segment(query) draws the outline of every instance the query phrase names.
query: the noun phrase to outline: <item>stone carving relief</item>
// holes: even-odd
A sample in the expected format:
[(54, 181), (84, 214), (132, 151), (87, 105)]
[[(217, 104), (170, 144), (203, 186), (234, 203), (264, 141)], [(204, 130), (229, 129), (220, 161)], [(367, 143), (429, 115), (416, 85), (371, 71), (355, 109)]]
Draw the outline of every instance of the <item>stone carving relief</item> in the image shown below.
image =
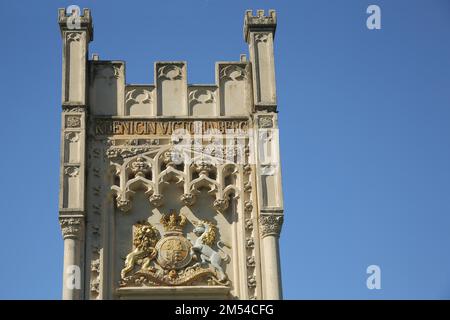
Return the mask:
[(65, 239), (70, 238), (76, 238), (78, 239), (80, 237), (83, 220), (83, 218), (81, 217), (60, 217), (60, 223), (62, 231), (63, 238)]
[(198, 89), (191, 91), (189, 94), (189, 102), (191, 106), (195, 105), (196, 104), (202, 104), (211, 103), (215, 102), (215, 96), (214, 92), (208, 89)]
[(90, 270), (86, 273), (89, 283), (89, 299), (101, 299), (103, 296), (104, 269), (108, 269), (103, 264), (104, 257), (101, 248), (105, 248), (103, 233), (105, 229), (102, 219), (104, 200), (107, 195), (107, 190), (104, 186), (104, 180), (106, 175), (102, 174), (102, 156), (101, 149), (97, 141), (88, 146), (88, 152), (90, 163), (87, 167), (88, 179), (90, 182), (88, 186), (87, 199), (86, 205), (90, 206), (88, 214), (89, 218), (86, 223), (87, 238), (86, 245), (86, 259), (90, 259)]
[(79, 116), (67, 116), (66, 119), (66, 127), (71, 128), (77, 128), (81, 126), (81, 117)]
[(79, 172), (79, 167), (77, 166), (66, 166), (64, 170), (65, 175), (69, 176), (70, 177), (74, 177), (78, 176)]
[(90, 271), (91, 271), (90, 278), (91, 278), (90, 282), (90, 286), (91, 298), (95, 299), (99, 297), (98, 296), (100, 292), (100, 261), (99, 254), (98, 250), (94, 250), (92, 253), (92, 257)]
[(244, 208), (245, 212), (251, 212), (253, 209), (253, 204), (251, 200), (248, 200), (244, 202)]
[(177, 80), (182, 79), (183, 76), (182, 65), (172, 64), (166, 64), (168, 65), (163, 65), (158, 68), (157, 77), (164, 80), (164, 79), (169, 80)]
[(255, 33), (255, 43), (262, 42), (267, 42), (270, 36), (270, 33)]
[(77, 142), (79, 139), (79, 133), (75, 132), (66, 132), (64, 136), (67, 141), (72, 142)]
[(81, 106), (75, 106), (63, 105), (62, 109), (65, 114), (67, 112), (80, 113), (85, 111), (85, 108)]
[(154, 114), (153, 106), (154, 102), (153, 93), (153, 88), (150, 86), (142, 87), (144, 86), (127, 86), (126, 89), (125, 101), (126, 111), (126, 115), (141, 116), (148, 116)]
[(213, 204), (213, 206), (216, 210), (220, 212), (224, 212), (228, 207), (229, 205), (229, 201), (226, 199), (216, 199)]
[(120, 77), (122, 66), (122, 64), (118, 64), (116, 63), (112, 65), (113, 72), (113, 76), (116, 80), (117, 79)]
[(260, 229), (261, 237), (263, 238), (267, 236), (272, 235), (278, 237), (281, 231), (281, 229), (283, 221), (283, 216), (281, 215), (261, 215), (259, 219), (261, 228)]
[[(252, 169), (250, 165), (214, 162), (211, 156), (195, 156), (186, 164), (180, 156), (179, 151), (169, 140), (161, 140), (157, 143), (143, 142), (143, 139), (131, 140), (110, 137), (105, 153), (105, 159), (109, 161), (115, 182), (111, 189), (115, 198), (116, 207), (123, 212), (131, 212), (135, 192), (139, 190), (144, 193), (153, 207), (160, 207), (164, 204), (163, 189), (164, 184), (173, 183), (184, 190), (179, 197), (181, 204), (191, 207), (195, 204), (199, 193), (206, 192), (212, 196), (211, 206), (217, 213), (226, 215), (235, 211), (229, 209), (233, 199), (243, 198), (238, 207), (243, 209), (245, 217), (246, 260), (245, 264), (248, 271), (244, 276), (251, 278), (248, 297), (254, 297), (258, 294), (257, 289), (256, 266), (253, 207), (250, 176)], [(144, 220), (134, 225), (133, 248), (127, 255), (120, 282), (120, 287), (153, 286), (216, 285), (229, 285), (230, 281), (224, 269), (231, 258), (223, 253), (231, 247), (217, 239), (218, 234), (217, 227), (209, 221), (188, 221), (185, 217), (171, 213), (161, 220), (164, 230), (160, 229), (159, 225)], [(194, 236), (188, 239), (183, 228), (192, 223)], [(246, 196), (238, 189), (239, 181), (243, 181)], [(147, 238), (139, 235), (146, 234)]]
[(96, 278), (92, 280), (90, 284), (90, 291), (95, 294), (98, 295), (100, 291), (100, 279), (98, 278)]
[(249, 218), (245, 220), (245, 229), (247, 230), (251, 230), (249, 231), (253, 230), (253, 223), (252, 219)]
[(254, 275), (250, 275), (249, 277), (248, 275), (248, 279), (247, 284), (249, 288), (255, 288), (257, 284), (256, 277)]
[(255, 257), (253, 256), (247, 256), (247, 266), (250, 267), (254, 267), (256, 263), (255, 262)]
[(184, 164), (172, 145), (145, 144), (131, 143), (126, 145), (113, 142), (106, 151), (106, 155), (110, 160), (111, 167), (118, 182), (110, 188), (115, 196), (117, 208), (124, 212), (128, 212), (131, 208), (133, 195), (137, 189), (144, 189), (150, 203), (155, 207), (163, 206), (164, 200), (161, 191), (164, 185), (174, 183), (183, 188), (183, 193), (179, 200), (187, 206), (192, 206), (196, 201), (196, 196), (205, 188), (210, 195), (214, 197), (213, 206), (218, 213), (222, 213), (229, 207), (229, 197), (238, 197), (239, 190), (234, 183), (226, 186), (218, 179), (217, 170), (226, 172), (230, 164), (214, 166), (209, 159), (194, 158), (191, 164)]
[(81, 40), (82, 34), (81, 32), (68, 32), (67, 35), (67, 40), (69, 43), (75, 41), (75, 42), (79, 42)]
[(98, 258), (91, 261), (91, 271), (94, 272), (99, 273), (100, 269), (100, 259)]
[(243, 169), (244, 173), (244, 202), (243, 200), (245, 234), (246, 262), (247, 277), (248, 281), (247, 282), (248, 292), (247, 292), (249, 299), (255, 299), (257, 296), (257, 291), (256, 262), (255, 238), (254, 233), (255, 233), (254, 214), (253, 210), (254, 208), (252, 197), (251, 178), (251, 169), (250, 165), (245, 165)]
[(272, 117), (268, 116), (270, 117), (260, 117), (258, 123), (259, 121), (259, 127), (262, 128), (272, 128), (273, 126), (273, 122)]
[(161, 207), (163, 204), (163, 199), (164, 199), (163, 195), (159, 194), (154, 194), (150, 196), (149, 201), (154, 207)]
[(231, 64), (232, 65), (227, 65), (220, 70), (220, 79), (227, 80), (239, 81), (242, 80), (247, 79), (247, 72), (245, 67), (239, 65)]
[(254, 239), (252, 238), (247, 238), (246, 241), (246, 248), (254, 248)]
[(151, 151), (158, 147), (159, 143), (159, 139), (152, 139), (142, 140), (138, 141), (136, 138), (131, 140), (127, 140), (123, 143), (120, 144), (115, 141), (117, 140), (108, 140), (107, 144), (109, 145), (106, 152), (106, 156), (110, 159), (122, 159), (130, 157), (146, 152)]
[(195, 196), (194, 195), (190, 193), (186, 193), (181, 196), (180, 199), (185, 205), (189, 207), (195, 204), (196, 200)]
[(142, 88), (137, 88), (131, 90), (127, 92), (126, 97), (126, 102), (127, 106), (129, 106), (135, 104), (148, 104), (152, 102), (152, 95), (150, 91), (146, 89)]
[[(217, 239), (217, 233), (216, 226), (209, 221), (203, 220), (189, 222), (185, 216), (173, 212), (163, 215), (160, 221), (164, 228), (164, 232), (161, 237), (161, 231), (147, 221), (139, 222), (134, 225), (133, 250), (127, 255), (124, 267), (121, 272), (120, 287), (135, 286), (174, 286), (197, 285), (230, 285), (230, 282), (223, 268), (224, 264), (229, 262), (230, 258), (223, 248), (230, 246)], [(194, 224), (194, 233), (198, 238), (191, 242), (185, 235), (183, 231), (185, 226), (188, 222)], [(217, 246), (217, 250), (212, 248)]]

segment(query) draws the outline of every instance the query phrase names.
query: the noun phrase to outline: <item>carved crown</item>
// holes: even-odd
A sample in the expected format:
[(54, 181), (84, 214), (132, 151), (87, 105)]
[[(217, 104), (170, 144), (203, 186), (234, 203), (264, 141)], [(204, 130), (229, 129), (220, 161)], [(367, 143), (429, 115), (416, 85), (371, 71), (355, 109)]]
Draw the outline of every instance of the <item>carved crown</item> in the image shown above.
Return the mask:
[(176, 210), (171, 210), (169, 214), (164, 214), (161, 219), (160, 221), (163, 225), (166, 232), (182, 232), (183, 228), (186, 223), (186, 218), (183, 214), (177, 215), (175, 211)]

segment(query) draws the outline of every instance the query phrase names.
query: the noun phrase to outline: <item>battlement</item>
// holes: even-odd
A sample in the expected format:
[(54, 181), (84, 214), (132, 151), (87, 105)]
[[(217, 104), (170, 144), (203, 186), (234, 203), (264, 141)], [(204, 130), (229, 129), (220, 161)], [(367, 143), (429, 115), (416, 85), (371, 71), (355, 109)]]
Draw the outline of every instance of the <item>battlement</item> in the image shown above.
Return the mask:
[(249, 45), (250, 60), (243, 54), (238, 61), (217, 62), (215, 69), (215, 83), (204, 85), (189, 85), (187, 79), (187, 63), (183, 61), (155, 61), (154, 74), (154, 84), (137, 85), (126, 85), (125, 61), (100, 60), (97, 53), (92, 60), (87, 60), (88, 44), (92, 40), (93, 28), (92, 17), (89, 9), (81, 9), (77, 6), (72, 6), (65, 9), (59, 9), (59, 24), (64, 43), (63, 105), (89, 105), (91, 114), (105, 116), (174, 116), (183, 117), (188, 116), (219, 117), (247, 116), (256, 111), (268, 111), (273, 112), (277, 109), (273, 52), (273, 36), (277, 23), (276, 10), (257, 10), (255, 15), (252, 10), (247, 10), (244, 17), (244, 36)]
[(90, 93), (89, 98), (90, 112), (95, 115), (108, 116), (136, 116), (147, 117), (160, 116), (181, 117), (200, 116), (204, 117), (235, 116), (248, 116), (252, 111), (252, 79), (250, 63), (246, 61), (236, 61), (216, 62), (215, 69), (215, 76), (216, 82), (212, 84), (189, 84), (187, 77), (187, 63), (183, 61), (155, 61), (154, 66), (154, 84), (127, 84), (126, 77), (126, 66), (125, 61), (89, 60), (89, 71), (88, 80)]
[(82, 14), (75, 9), (71, 12), (67, 12), (66, 8), (58, 8), (58, 21), (61, 31), (66, 30), (77, 30), (75, 29), (84, 30), (88, 31), (90, 41), (94, 40), (93, 39), (93, 29), (92, 18), (91, 14), (90, 9), (85, 8), (82, 10)]
[(248, 39), (249, 34), (252, 29), (258, 29), (265, 30), (269, 29), (275, 33), (276, 26), (277, 22), (277, 19), (275, 10), (271, 9), (268, 11), (268, 15), (266, 17), (264, 10), (258, 9), (256, 15), (253, 15), (253, 10), (247, 10), (245, 14), (243, 32), (244, 38), (247, 43), (249, 38)]

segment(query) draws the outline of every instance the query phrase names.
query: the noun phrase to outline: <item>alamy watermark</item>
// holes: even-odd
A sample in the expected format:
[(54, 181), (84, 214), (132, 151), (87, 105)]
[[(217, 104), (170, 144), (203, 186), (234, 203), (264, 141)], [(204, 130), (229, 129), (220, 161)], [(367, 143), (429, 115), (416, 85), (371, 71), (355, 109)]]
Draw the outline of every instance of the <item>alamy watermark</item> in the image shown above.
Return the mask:
[(372, 4), (367, 7), (366, 13), (369, 14), (369, 15), (366, 21), (366, 25), (369, 30), (380, 30), (381, 28), (381, 9), (378, 5), (374, 5)]
[(369, 274), (369, 276), (366, 281), (366, 285), (369, 290), (371, 290), (375, 289), (380, 290), (381, 288), (381, 268), (377, 265), (369, 265), (366, 270), (367, 274)]
[[(192, 134), (187, 130), (183, 129), (176, 129), (171, 135), (171, 140), (172, 148), (170, 154), (171, 160), (175, 165), (184, 164), (188, 165), (191, 164), (208, 163), (212, 165), (229, 164), (256, 164), (260, 165), (262, 175), (273, 175), (277, 173), (279, 168), (278, 143), (278, 129), (274, 128), (262, 128), (255, 130), (226, 129), (225, 133), (216, 129), (210, 129), (203, 131), (200, 129)], [(195, 128), (201, 128), (201, 121), (195, 121)]]
[(65, 271), (66, 276), (65, 285), (67, 289), (72, 290), (79, 290), (81, 287), (81, 270), (79, 266), (77, 265), (68, 265)]
[(76, 30), (81, 28), (81, 20), (80, 16), (81, 14), (81, 10), (79, 6), (77, 5), (71, 5), (66, 8), (66, 13), (68, 17), (66, 24), (68, 29), (71, 30)]

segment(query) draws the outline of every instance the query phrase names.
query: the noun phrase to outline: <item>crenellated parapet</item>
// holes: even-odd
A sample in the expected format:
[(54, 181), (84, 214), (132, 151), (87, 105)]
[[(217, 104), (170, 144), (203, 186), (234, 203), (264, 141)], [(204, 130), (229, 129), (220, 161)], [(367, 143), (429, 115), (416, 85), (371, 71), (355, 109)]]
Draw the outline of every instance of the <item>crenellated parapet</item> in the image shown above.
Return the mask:
[(84, 8), (82, 14), (74, 7), (69, 13), (67, 9), (61, 8), (58, 11), (58, 22), (60, 26), (61, 32), (68, 30), (85, 30), (88, 35), (87, 39), (92, 42), (93, 38), (93, 26), (91, 14), (89, 9)]
[(269, 10), (266, 16), (264, 10), (257, 10), (257, 14), (253, 15), (253, 10), (247, 10), (245, 14), (243, 31), (244, 39), (248, 44), (249, 41), (250, 32), (257, 30), (262, 31), (266, 30), (272, 32), (274, 36), (277, 23), (277, 18), (275, 10)]
[(217, 62), (215, 70), (216, 84), (188, 84), (187, 67), (187, 62), (157, 61), (154, 65), (155, 84), (126, 84), (125, 61), (115, 61), (92, 60), (89, 63), (89, 88), (90, 96), (89, 101), (90, 111), (93, 115), (104, 116), (157, 117), (216, 117), (249, 116), (253, 109), (253, 97), (252, 75), (250, 63), (245, 61), (227, 62)]

